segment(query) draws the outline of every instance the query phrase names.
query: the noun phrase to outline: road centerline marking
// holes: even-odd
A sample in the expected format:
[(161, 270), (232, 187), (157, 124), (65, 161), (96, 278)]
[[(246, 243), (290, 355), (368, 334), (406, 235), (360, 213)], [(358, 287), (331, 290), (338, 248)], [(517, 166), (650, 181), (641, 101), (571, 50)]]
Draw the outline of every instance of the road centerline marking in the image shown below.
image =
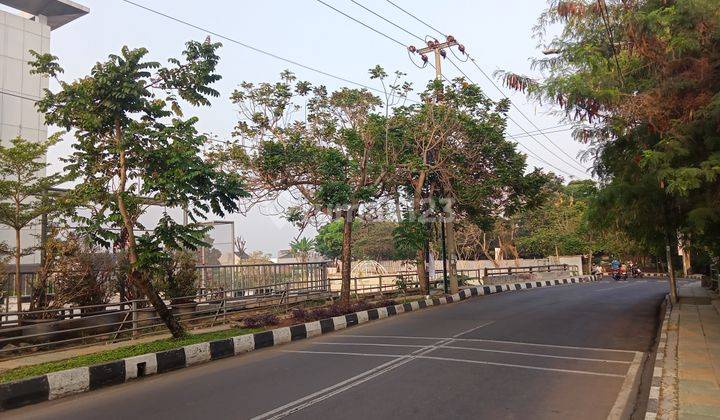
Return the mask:
[[(437, 342), (416, 350), (406, 355), (397, 356), (393, 354), (394, 359), (367, 371), (354, 376), (346, 380), (320, 390), (301, 398), (254, 417), (253, 420), (278, 419), (286, 417), (296, 412), (325, 400), (368, 381), (376, 377), (393, 370), (414, 360), (420, 356), (434, 350), (437, 346), (469, 332), (471, 332), (491, 324), (495, 321), (489, 321), (480, 325), (457, 334), (452, 337), (439, 339)], [(309, 351), (302, 351), (308, 354)], [(284, 352), (294, 352), (285, 350)]]
[[(508, 363), (485, 361), (445, 357), (435, 356), (428, 356), (423, 353), (413, 356), (403, 356), (408, 362), (414, 359), (424, 359), (486, 365), (495, 366), (516, 368), (545, 371), (574, 374), (609, 377), (625, 378), (626, 374), (618, 374), (569, 369), (556, 368)], [(322, 351), (286, 350), (282, 352), (293, 353), (314, 354), (355, 356), (368, 357), (393, 357), (396, 355), (365, 353), (344, 352)], [(437, 351), (437, 348), (432, 349)]]
[[(490, 353), (508, 354), (513, 355), (560, 359), (583, 361), (608, 363), (625, 364), (630, 365), (633, 361), (605, 359), (567, 356), (556, 355), (541, 353), (522, 352), (496, 349), (487, 349), (474, 347), (458, 346), (445, 344), (443, 345), (438, 345), (436, 349), (445, 349), (466, 350)], [(372, 343), (335, 342), (318, 342), (314, 344), (326, 345), (378, 347), (423, 348), (428, 346), (408, 344)], [(450, 341), (451, 344), (458, 339)]]
[(336, 337), (369, 338), (380, 338), (403, 339), (413, 339), (438, 340), (451, 338), (456, 341), (483, 342), (488, 342), (500, 344), (518, 345), (525, 346), (532, 346), (563, 349), (582, 350), (608, 352), (614, 352), (630, 354), (635, 354), (637, 351), (629, 350), (589, 347), (556, 345), (537, 343), (522, 342), (514, 341), (487, 339), (456, 338), (452, 337), (448, 337), (444, 338), (440, 337), (401, 336), (366, 335), (355, 335), (343, 334)]

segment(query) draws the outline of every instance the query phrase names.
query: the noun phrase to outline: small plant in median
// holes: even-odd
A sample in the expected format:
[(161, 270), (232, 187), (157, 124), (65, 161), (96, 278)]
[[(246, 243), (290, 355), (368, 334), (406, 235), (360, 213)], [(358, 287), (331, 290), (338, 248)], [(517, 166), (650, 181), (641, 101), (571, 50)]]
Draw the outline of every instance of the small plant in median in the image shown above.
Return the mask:
[(248, 328), (259, 328), (267, 326), (277, 325), (280, 321), (279, 317), (276, 314), (269, 313), (245, 317), (242, 322), (243, 327)]

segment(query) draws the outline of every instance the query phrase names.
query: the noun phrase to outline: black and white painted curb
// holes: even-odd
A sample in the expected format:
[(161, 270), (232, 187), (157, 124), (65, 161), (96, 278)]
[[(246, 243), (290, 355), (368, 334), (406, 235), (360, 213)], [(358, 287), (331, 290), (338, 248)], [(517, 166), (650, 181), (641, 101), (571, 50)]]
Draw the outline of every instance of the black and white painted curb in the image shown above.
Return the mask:
[(645, 417), (646, 420), (653, 420), (657, 418), (660, 405), (660, 399), (662, 380), (665, 367), (664, 367), (668, 337), (668, 331), (672, 309), (672, 305), (666, 295), (665, 303), (666, 307), (664, 316), (660, 330), (660, 336), (654, 362), (653, 373), (649, 395)]
[(519, 290), (596, 281), (597, 276), (577, 276), (570, 278), (509, 284), (477, 286), (464, 289), (454, 295), (416, 301), (397, 305), (378, 308), (272, 330), (190, 345), (181, 348), (136, 356), (120, 360), (87, 367), (82, 367), (50, 373), (40, 376), (0, 384), (0, 411), (59, 398), (122, 383), (145, 376), (167, 372), (207, 362), (289, 342), (317, 336), (374, 320), (393, 316), (430, 307), (461, 301), (472, 297)]

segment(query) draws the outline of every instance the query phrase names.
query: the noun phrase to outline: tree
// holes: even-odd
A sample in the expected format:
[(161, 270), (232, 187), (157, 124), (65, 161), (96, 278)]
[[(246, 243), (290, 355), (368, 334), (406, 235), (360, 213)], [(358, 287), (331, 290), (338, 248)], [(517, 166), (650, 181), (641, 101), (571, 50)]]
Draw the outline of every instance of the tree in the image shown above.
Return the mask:
[[(294, 204), (286, 214), (289, 220), (303, 227), (311, 220), (320, 216), (343, 220), (342, 269), (341, 301), (348, 303), (350, 296), (350, 277), (352, 233), (354, 221), (361, 207), (371, 205), (381, 196), (392, 167), (384, 131), (384, 118), (373, 111), (382, 103), (367, 90), (342, 88), (329, 94), (323, 85), (314, 87), (307, 81), (297, 81), (293, 74), (287, 71), (281, 74), (281, 80), (275, 84), (263, 83), (256, 85), (245, 82), (232, 94), (232, 99), (240, 108), (241, 118), (236, 131), (243, 143), (237, 145), (232, 159), (238, 163), (238, 170), (248, 175), (250, 184), (258, 200), (277, 199), (280, 194), (288, 194), (295, 198)], [(298, 119), (296, 113), (304, 108), (306, 113), (305, 119)], [(246, 141), (253, 144), (248, 147), (242, 147)]]
[(30, 253), (32, 249), (23, 249), (21, 242), (21, 231), (43, 214), (50, 212), (54, 207), (51, 203), (48, 193), (50, 188), (59, 184), (63, 180), (59, 174), (53, 174), (48, 176), (44, 175), (47, 165), (45, 158), (48, 148), (57, 142), (57, 137), (55, 136), (44, 142), (32, 142), (19, 137), (12, 139), (10, 146), (0, 146), (0, 213), (0, 223), (13, 229), (15, 233), (15, 241), (13, 253), (15, 264), (15, 274), (14, 287), (17, 300), (17, 312), (21, 311), (21, 290), (20, 267), (21, 257)]
[(342, 251), (343, 239), (344, 219), (338, 218), (324, 225), (318, 229), (318, 233), (315, 239), (315, 249), (326, 257), (335, 260), (341, 256)]
[(393, 233), (398, 226), (398, 222), (382, 220), (374, 221), (363, 221), (356, 229), (355, 239), (353, 245), (353, 253), (358, 258), (378, 261), (389, 260), (406, 260), (414, 258), (414, 252), (409, 253), (400, 251), (390, 239), (393, 237)]
[[(716, 204), (720, 186), (720, 145), (718, 141), (720, 104), (716, 95), (720, 88), (720, 11), (715, 0), (680, 1), (675, 0), (552, 1), (541, 17), (536, 31), (541, 43), (555, 54), (534, 61), (534, 66), (547, 76), (541, 81), (510, 73), (501, 74), (507, 85), (527, 92), (531, 97), (558, 105), (567, 117), (578, 124), (576, 136), (590, 145), (589, 154), (595, 157), (595, 171), (603, 181), (608, 192), (623, 193), (623, 199), (605, 199), (603, 203), (618, 206), (611, 214), (623, 214), (619, 222), (623, 228), (633, 226), (642, 234), (651, 233), (662, 240), (670, 268), (677, 238), (691, 238), (708, 252), (717, 255), (720, 251), (720, 209)], [(548, 40), (545, 29), (561, 25), (561, 32)], [(652, 209), (655, 215), (644, 220), (635, 217)], [(674, 274), (670, 272), (671, 292), (675, 300)], [(643, 210), (624, 214), (621, 209), (633, 209), (637, 206)]]
[[(506, 101), (495, 103), (485, 96), (480, 88), (460, 78), (447, 85), (437, 81), (430, 83), (423, 96), (426, 100), (422, 104), (401, 108), (396, 114), (398, 131), (402, 133), (403, 149), (399, 159), (399, 175), (411, 196), (412, 210), (415, 215), (429, 215), (431, 220), (439, 216), (440, 222), (445, 224), (449, 260), (450, 288), (453, 293), (457, 291), (457, 247), (455, 237), (455, 219), (461, 217), (489, 229), (499, 216), (507, 216), (536, 201), (534, 196), (546, 178), (537, 170), (525, 175), (525, 158), (515, 150), (515, 145), (504, 138), (505, 122), (508, 105)], [(419, 227), (408, 221), (400, 225), (396, 238), (402, 247), (415, 246), (419, 279), (424, 279), (424, 248), (417, 241), (422, 239)], [(403, 230), (409, 235), (406, 241), (399, 240)], [(442, 98), (441, 103), (430, 100), (439, 93)], [(430, 203), (423, 209), (423, 199)]]
[[(46, 113), (46, 121), (75, 133), (74, 152), (66, 158), (66, 172), (71, 179), (79, 181), (69, 196), (78, 204), (89, 208), (91, 214), (74, 213), (70, 215), (94, 241), (107, 247), (115, 243), (126, 249), (130, 267), (129, 280), (143, 292), (175, 337), (185, 333), (150, 282), (151, 273), (158, 271), (173, 250), (194, 249), (204, 245), (203, 236), (209, 228), (199, 223), (211, 212), (220, 216), (238, 209), (237, 200), (246, 195), (239, 175), (221, 171), (218, 165), (202, 156), (202, 148), (208, 139), (196, 130), (197, 117), (184, 118), (179, 101), (195, 106), (211, 104), (209, 98), (219, 94), (209, 86), (221, 78), (215, 72), (219, 58), (216, 53), (220, 43), (203, 42), (187, 42), (183, 60), (171, 58), (168, 66), (144, 60), (148, 50), (122, 48), (119, 55), (110, 55), (106, 61), (97, 63), (86, 77), (70, 82), (59, 80), (60, 92), (47, 91), (38, 104), (39, 111)], [(137, 219), (150, 203), (187, 210), (190, 220), (186, 225), (177, 223), (164, 211), (153, 231), (136, 236), (135, 229), (142, 228)], [(54, 56), (34, 53), (34, 73), (57, 78), (62, 71)], [(121, 233), (113, 230), (116, 225)]]
[(291, 241), (290, 246), (290, 250), (292, 254), (295, 258), (299, 259), (302, 264), (306, 264), (307, 263), (310, 252), (314, 249), (315, 245), (314, 240), (306, 238), (302, 238)]

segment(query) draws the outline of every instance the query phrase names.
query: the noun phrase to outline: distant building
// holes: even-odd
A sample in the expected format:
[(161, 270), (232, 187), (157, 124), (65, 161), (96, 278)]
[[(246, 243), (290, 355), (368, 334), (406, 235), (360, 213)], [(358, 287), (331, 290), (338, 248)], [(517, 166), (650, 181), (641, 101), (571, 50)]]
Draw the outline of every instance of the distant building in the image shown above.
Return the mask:
[[(291, 250), (286, 249), (278, 251), (277, 263), (300, 263), (301, 259), (296, 257)], [(306, 262), (320, 262), (328, 260), (323, 255), (318, 252), (314, 251), (310, 251), (307, 258)]]
[[(89, 9), (70, 0), (0, 0), (0, 4), (15, 9), (18, 13), (0, 12), (0, 140), (5, 146), (14, 138), (19, 136), (31, 141), (43, 141), (47, 139), (47, 128), (43, 117), (36, 109), (34, 105), (48, 86), (48, 79), (30, 73), (29, 61), (33, 59), (29, 51), (33, 50), (41, 54), (50, 52), (51, 32), (88, 13)], [(41, 229), (38, 224), (21, 232), (21, 240), (24, 248), (37, 244)], [(14, 244), (14, 233), (4, 226), (0, 226), (0, 240), (11, 246)], [(39, 263), (39, 252), (23, 257), (23, 262), (28, 264)]]

